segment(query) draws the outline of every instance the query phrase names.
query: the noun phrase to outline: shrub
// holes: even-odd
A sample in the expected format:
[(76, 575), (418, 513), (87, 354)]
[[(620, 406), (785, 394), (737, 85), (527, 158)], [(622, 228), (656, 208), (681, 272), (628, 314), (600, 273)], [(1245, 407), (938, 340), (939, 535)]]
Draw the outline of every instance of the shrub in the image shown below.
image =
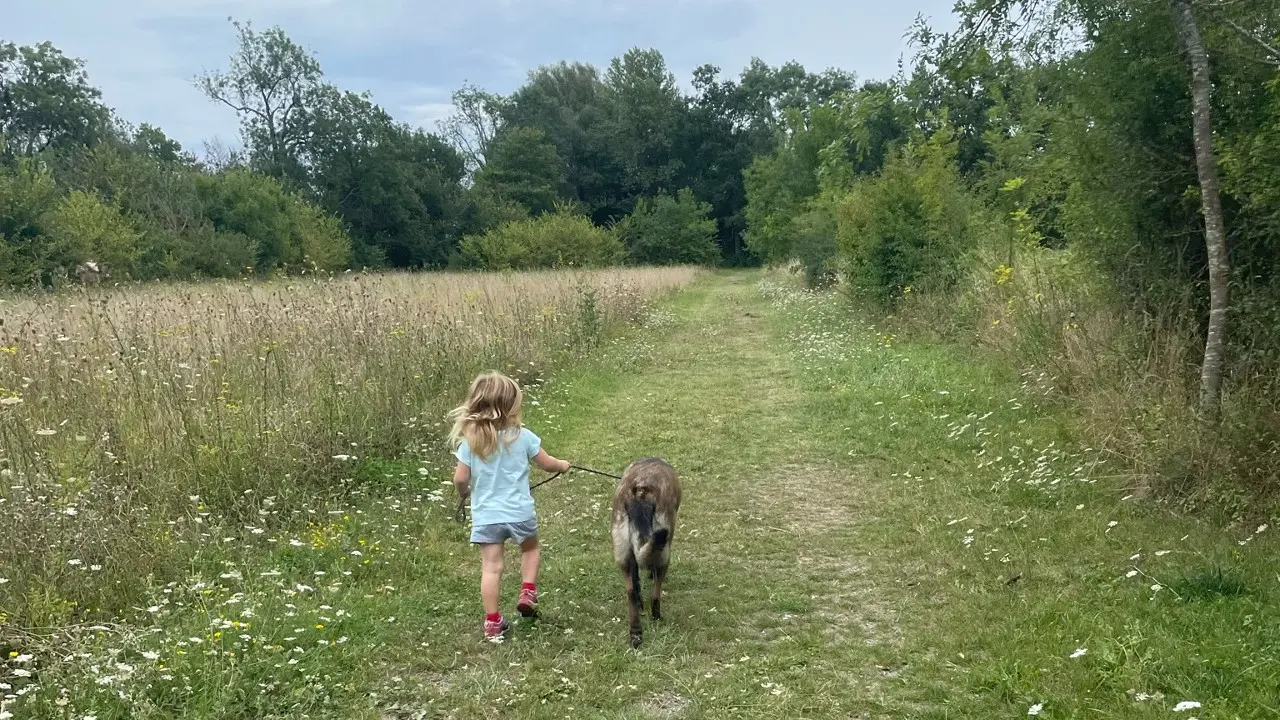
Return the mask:
[(962, 185), (944, 145), (932, 142), (919, 150), (909, 150), (891, 159), (878, 175), (857, 181), (851, 190), (832, 200), (837, 242), (843, 265), (856, 289), (886, 306), (894, 306), (909, 289), (932, 291), (951, 288), (959, 277), (961, 257), (972, 245), (973, 204)]
[(835, 281), (838, 258), (838, 249), (836, 243), (836, 225), (835, 220), (829, 208), (819, 203), (814, 203), (812, 207), (796, 218), (793, 223), (793, 251), (804, 275), (806, 285), (810, 287), (824, 287)]
[(47, 251), (44, 224), (48, 214), (57, 204), (58, 191), (50, 172), (32, 160), (23, 159), (12, 169), (0, 166), (0, 285), (30, 285), (38, 282), (47, 265)]
[(87, 260), (103, 262), (115, 278), (123, 280), (135, 276), (141, 251), (139, 234), (127, 218), (122, 215), (118, 208), (103, 203), (97, 196), (77, 190), (60, 199), (57, 205), (47, 216), (46, 223), (49, 250), (53, 260), (67, 269)]
[(640, 198), (632, 214), (621, 223), (619, 229), (632, 260), (638, 263), (656, 265), (679, 264), (709, 264), (715, 262), (720, 254), (716, 239), (717, 223), (710, 217), (712, 210), (710, 204), (698, 201), (690, 189), (682, 189), (676, 196), (660, 195), (655, 198)]
[(482, 234), (463, 237), (462, 252), (466, 264), (492, 270), (574, 267), (597, 267), (618, 263), (624, 255), (622, 244), (615, 233), (597, 226), (584, 216), (559, 207), (556, 211), (533, 218), (510, 221)]
[[(222, 244), (236, 245), (237, 256), (245, 249), (252, 246), (257, 252), (251, 267), (262, 274), (274, 270), (295, 271), (319, 267), (328, 271), (346, 267), (351, 255), (351, 240), (337, 220), (325, 216), (317, 207), (290, 193), (275, 179), (242, 168), (199, 179), (198, 188), (205, 212), (217, 232), (248, 240), (249, 245), (224, 237)], [(199, 258), (196, 267), (207, 268), (226, 264), (220, 256)]]

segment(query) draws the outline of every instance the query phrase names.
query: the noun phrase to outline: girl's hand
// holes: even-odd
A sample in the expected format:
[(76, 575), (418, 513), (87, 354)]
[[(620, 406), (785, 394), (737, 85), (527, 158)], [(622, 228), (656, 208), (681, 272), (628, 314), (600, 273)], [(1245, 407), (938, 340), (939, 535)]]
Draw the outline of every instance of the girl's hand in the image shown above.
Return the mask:
[(564, 473), (569, 472), (572, 468), (571, 463), (566, 460), (560, 460), (562, 466), (559, 472)]

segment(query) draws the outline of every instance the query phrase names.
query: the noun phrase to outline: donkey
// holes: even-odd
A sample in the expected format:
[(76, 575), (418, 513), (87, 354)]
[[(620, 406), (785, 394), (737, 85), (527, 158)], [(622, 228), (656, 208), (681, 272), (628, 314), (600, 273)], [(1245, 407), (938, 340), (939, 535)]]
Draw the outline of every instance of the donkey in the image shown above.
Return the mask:
[(674, 468), (662, 459), (646, 458), (634, 462), (626, 468), (615, 492), (612, 519), (613, 558), (623, 575), (629, 603), (629, 627), (631, 648), (638, 648), (642, 641), (641, 615), (642, 607), (640, 568), (648, 569), (651, 582), (651, 616), (653, 621), (660, 621), (662, 585), (667, 573), (672, 539), (681, 500), (681, 488)]
[(86, 261), (76, 266), (75, 273), (77, 277), (84, 286), (98, 286), (103, 278), (108, 278), (109, 274), (103, 266), (97, 262), (93, 261)]

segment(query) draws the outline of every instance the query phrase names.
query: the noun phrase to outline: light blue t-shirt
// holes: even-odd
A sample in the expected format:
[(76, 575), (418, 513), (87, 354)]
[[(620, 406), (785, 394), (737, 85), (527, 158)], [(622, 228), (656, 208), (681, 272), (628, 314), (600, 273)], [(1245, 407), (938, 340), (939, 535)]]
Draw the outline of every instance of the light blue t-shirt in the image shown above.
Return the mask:
[(509, 444), (500, 438), (498, 448), (487, 458), (481, 459), (472, 452), (465, 438), (455, 453), (457, 459), (471, 470), (471, 500), (472, 520), (474, 525), (523, 522), (535, 518), (534, 502), (530, 490), (530, 460), (541, 451), (541, 439), (528, 429), (522, 427), (519, 433)]

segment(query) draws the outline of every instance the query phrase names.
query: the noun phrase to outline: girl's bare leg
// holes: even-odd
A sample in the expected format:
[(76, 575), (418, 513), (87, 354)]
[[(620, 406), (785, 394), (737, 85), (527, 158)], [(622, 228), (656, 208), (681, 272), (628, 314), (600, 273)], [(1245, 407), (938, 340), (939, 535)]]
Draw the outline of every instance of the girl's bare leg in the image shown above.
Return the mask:
[(485, 544), (480, 545), (482, 565), (481, 591), (483, 604), (486, 615), (491, 615), (499, 613), (501, 580), (504, 569), (503, 543)]

